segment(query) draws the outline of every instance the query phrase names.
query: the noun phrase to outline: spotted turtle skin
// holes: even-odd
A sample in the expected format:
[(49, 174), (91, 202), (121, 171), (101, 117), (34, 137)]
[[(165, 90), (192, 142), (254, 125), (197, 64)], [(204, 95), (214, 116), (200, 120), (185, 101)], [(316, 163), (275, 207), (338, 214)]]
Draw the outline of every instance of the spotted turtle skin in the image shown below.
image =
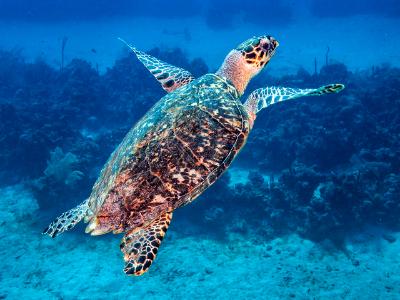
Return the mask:
[(207, 74), (163, 97), (129, 132), (108, 160), (92, 190), (89, 200), (90, 215), (86, 216), (86, 221), (96, 220), (96, 231), (119, 233), (130, 229), (143, 227), (167, 211), (171, 211), (192, 201), (214, 182), (229, 166), (246, 141), (250, 128), (248, 114), (239, 100), (239, 93), (227, 80), (214, 74)]

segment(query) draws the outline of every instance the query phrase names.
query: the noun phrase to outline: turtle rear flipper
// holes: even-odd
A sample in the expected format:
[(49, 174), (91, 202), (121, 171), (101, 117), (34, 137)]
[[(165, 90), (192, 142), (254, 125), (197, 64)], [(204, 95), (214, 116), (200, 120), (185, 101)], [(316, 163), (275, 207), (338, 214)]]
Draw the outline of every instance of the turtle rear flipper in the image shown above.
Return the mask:
[(122, 240), (120, 247), (124, 255), (125, 264), (124, 271), (128, 275), (134, 275), (139, 276), (146, 272), (151, 265), (156, 256), (159, 247), (169, 226), (172, 216), (172, 212), (166, 212), (147, 226), (139, 229), (134, 229), (127, 232)]
[(69, 211), (65, 212), (58, 217), (43, 231), (43, 235), (44, 234), (48, 235), (53, 238), (65, 231), (72, 229), (72, 228), (84, 218), (87, 213), (89, 209), (88, 204), (88, 199), (87, 199), (79, 205)]

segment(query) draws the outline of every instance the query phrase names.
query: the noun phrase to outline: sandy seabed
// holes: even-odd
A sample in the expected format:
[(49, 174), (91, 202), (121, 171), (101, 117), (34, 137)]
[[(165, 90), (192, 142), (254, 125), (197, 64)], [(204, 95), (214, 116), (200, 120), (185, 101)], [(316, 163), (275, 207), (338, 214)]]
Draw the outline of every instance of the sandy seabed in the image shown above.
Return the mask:
[[(335, 250), (326, 243), (317, 244), (294, 235), (269, 240), (227, 231), (224, 242), (207, 236), (181, 236), (173, 222), (161, 247), (158, 256), (149, 272), (140, 277), (128, 277), (122, 272), (123, 262), (119, 247), (120, 236), (111, 235), (92, 237), (81, 234), (82, 226), (55, 239), (40, 235), (42, 223), (35, 199), (22, 185), (17, 185), (0, 189), (0, 269), (0, 299), (227, 299), (400, 299), (400, 235), (394, 235), (395, 241), (387, 242), (378, 232), (359, 234), (347, 242), (345, 251)], [(174, 217), (178, 219), (182, 212), (178, 210)]]

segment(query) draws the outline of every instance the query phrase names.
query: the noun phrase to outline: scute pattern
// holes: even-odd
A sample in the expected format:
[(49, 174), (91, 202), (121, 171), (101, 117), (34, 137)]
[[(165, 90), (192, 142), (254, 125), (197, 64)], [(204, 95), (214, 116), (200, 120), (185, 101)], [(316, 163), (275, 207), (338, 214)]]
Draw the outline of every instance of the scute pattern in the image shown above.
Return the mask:
[(117, 168), (107, 165), (103, 174), (113, 174), (112, 177), (98, 179), (106, 182), (107, 190), (102, 183), (93, 193), (102, 198), (102, 202), (95, 200), (97, 209), (95, 215), (96, 231), (104, 233), (111, 231), (117, 233), (143, 226), (163, 213), (189, 203), (218, 178), (229, 165), (245, 141), (249, 130), (248, 116), (243, 106), (238, 100), (238, 94), (235, 88), (224, 79), (213, 74), (209, 74), (166, 96), (134, 127), (116, 151), (110, 161), (119, 163)]

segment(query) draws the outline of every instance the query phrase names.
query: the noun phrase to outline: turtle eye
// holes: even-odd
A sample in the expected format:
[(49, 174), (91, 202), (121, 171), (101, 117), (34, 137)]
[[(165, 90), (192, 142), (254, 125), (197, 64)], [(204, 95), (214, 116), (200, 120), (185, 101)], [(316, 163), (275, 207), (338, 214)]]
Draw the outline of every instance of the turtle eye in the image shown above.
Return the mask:
[(270, 43), (268, 43), (263, 46), (263, 51), (264, 51), (268, 54), (272, 53), (273, 52), (274, 52), (276, 47), (272, 44)]
[(261, 41), (261, 45), (260, 46), (262, 50), (263, 51), (269, 54), (274, 53), (274, 52), (279, 45), (279, 44), (274, 38), (270, 37), (267, 40), (267, 38)]
[(271, 44), (266, 42), (261, 45), (261, 46), (264, 51), (269, 51), (271, 48)]

